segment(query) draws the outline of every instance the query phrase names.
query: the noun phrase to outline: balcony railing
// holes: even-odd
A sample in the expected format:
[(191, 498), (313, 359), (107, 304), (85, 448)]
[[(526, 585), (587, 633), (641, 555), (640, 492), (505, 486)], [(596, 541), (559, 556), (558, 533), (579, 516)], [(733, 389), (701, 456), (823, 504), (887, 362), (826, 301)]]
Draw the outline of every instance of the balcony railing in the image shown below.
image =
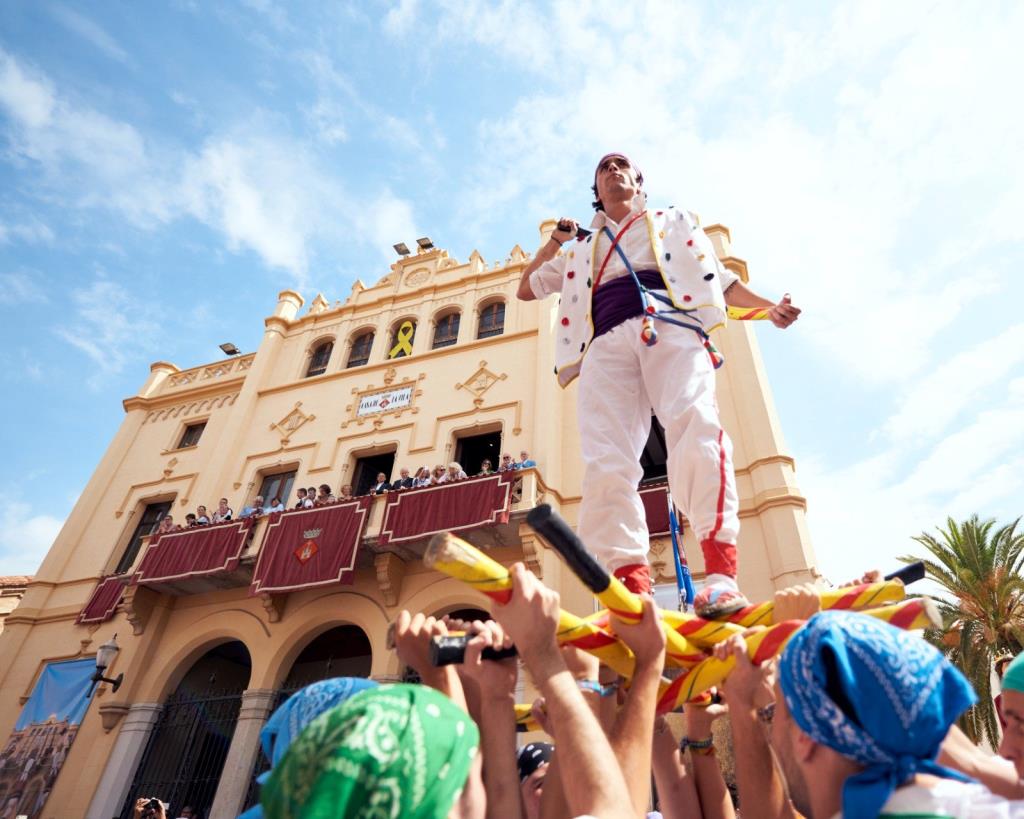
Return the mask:
[[(484, 478), (473, 478), (451, 484), (419, 490), (402, 490), (364, 499), (358, 549), (353, 567), (369, 564), (365, 558), (383, 550), (418, 555), (435, 531), (452, 529), (470, 537), (472, 531), (500, 527), (506, 533), (499, 539), (506, 543), (516, 536), (520, 518), (544, 498), (547, 490), (537, 469), (530, 469)], [(253, 582), (253, 569), (267, 540), (268, 527), (292, 519), (302, 524), (298, 530), (315, 543), (318, 536), (309, 534), (318, 528), (309, 511), (293, 511), (246, 521), (181, 531), (160, 539), (155, 536), (144, 537), (136, 563), (123, 577), (163, 593), (175, 595), (201, 593), (215, 589), (246, 586)], [(455, 519), (442, 515), (428, 520), (433, 499), (450, 492), (460, 492), (460, 503), (443, 503), (444, 509), (455, 509)], [(297, 536), (296, 549), (302, 546), (302, 537)], [(303, 560), (300, 551), (290, 559)], [(153, 548), (165, 550), (160, 557)], [(337, 507), (322, 507), (326, 512)]]

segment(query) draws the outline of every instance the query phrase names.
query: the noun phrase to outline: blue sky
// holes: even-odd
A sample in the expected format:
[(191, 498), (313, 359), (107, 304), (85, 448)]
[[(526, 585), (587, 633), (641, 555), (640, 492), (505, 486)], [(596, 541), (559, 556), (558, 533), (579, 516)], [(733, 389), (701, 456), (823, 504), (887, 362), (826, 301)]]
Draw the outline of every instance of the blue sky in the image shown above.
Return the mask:
[(768, 296), (790, 291), (805, 317), (787, 333), (757, 328), (789, 450), (795, 456), (819, 563), (837, 581), (875, 564), (887, 569), (921, 529), (972, 511), (1006, 520), (1024, 513), (1024, 322), (1015, 308), (1024, 298), (1024, 113), (1015, 102), (1024, 70), (1024, 6), (1018, 3), (727, 4), (474, 2), (314, 3), (235, 2), (83, 3), (11, 0), (0, 5), (0, 402), (9, 483), (0, 519), (0, 573), (33, 572), (121, 420), (120, 400), (138, 390), (152, 361), (164, 357), (184, 367), (216, 359), (223, 340), (254, 350), (279, 288), (344, 299), (356, 277), (375, 281), (394, 258), (390, 244), (427, 234), (461, 260), (477, 247), (487, 260), (503, 260), (516, 243), (533, 250), (540, 219), (561, 214), (587, 215), (593, 160), (609, 149), (624, 150), (642, 165), (652, 201), (684, 206), (732, 228), (734, 252), (748, 261), (753, 285)]

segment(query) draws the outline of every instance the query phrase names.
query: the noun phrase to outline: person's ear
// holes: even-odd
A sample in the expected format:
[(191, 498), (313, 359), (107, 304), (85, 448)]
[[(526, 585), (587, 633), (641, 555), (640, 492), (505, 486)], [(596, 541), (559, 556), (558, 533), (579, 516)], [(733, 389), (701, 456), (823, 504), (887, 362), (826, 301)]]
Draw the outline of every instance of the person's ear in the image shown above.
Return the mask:
[(794, 746), (795, 755), (798, 760), (802, 762), (810, 762), (819, 750), (819, 745), (806, 734), (802, 731), (797, 731)]

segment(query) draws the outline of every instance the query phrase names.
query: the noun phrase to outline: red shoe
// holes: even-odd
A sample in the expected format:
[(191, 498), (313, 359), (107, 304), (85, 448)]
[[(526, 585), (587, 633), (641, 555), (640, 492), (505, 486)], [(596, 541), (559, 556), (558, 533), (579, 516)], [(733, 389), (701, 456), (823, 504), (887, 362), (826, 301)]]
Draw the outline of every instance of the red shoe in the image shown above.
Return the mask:
[(613, 573), (633, 594), (652, 593), (652, 588), (649, 565), (645, 563), (638, 563), (619, 567)]
[(694, 611), (697, 616), (706, 619), (714, 619), (728, 616), (748, 606), (750, 601), (736, 588), (735, 583), (714, 583), (704, 587), (697, 595), (694, 601)]

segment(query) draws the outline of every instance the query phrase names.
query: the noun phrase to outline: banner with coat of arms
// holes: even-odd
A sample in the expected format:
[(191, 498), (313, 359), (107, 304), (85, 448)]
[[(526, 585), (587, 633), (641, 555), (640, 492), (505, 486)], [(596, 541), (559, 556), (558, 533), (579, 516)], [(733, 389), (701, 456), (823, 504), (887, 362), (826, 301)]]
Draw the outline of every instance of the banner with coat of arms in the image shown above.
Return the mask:
[(352, 584), (357, 552), (367, 521), (372, 497), (361, 497), (351, 501), (310, 509), (285, 512), (269, 523), (260, 550), (250, 590), (251, 594), (287, 592), (329, 584)]

